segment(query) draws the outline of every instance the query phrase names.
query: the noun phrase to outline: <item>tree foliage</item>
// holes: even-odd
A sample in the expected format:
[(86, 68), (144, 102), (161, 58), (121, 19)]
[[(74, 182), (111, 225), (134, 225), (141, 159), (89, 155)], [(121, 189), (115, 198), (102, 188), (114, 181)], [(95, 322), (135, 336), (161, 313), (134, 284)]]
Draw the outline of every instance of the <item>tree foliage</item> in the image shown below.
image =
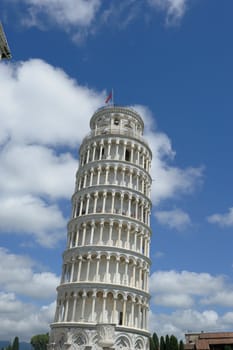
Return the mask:
[(13, 341), (13, 343), (8, 345), (3, 349), (1, 350), (19, 350), (19, 340), (18, 336), (16, 336)]
[[(173, 335), (169, 336), (168, 333), (165, 337), (163, 336), (160, 337), (160, 341), (156, 333), (153, 333), (150, 339), (150, 350), (184, 350), (184, 344), (182, 340), (181, 339), (178, 343), (178, 339)], [(230, 349), (225, 349), (228, 350)]]
[(155, 349), (155, 350), (159, 350), (159, 346), (160, 348), (159, 343), (159, 339), (156, 333), (153, 333), (152, 338), (154, 343)]
[(170, 350), (170, 338), (168, 334), (167, 334), (165, 338), (165, 350)]
[(150, 337), (150, 350), (155, 350), (155, 345), (152, 337)]
[(170, 336), (169, 346), (169, 350), (179, 350), (178, 343), (178, 342), (177, 338), (173, 335)]
[(35, 350), (47, 350), (47, 345), (49, 342), (49, 334), (47, 333), (45, 334), (39, 334), (32, 337), (30, 342), (34, 349)]
[(12, 346), (12, 350), (19, 350), (19, 338), (16, 336), (14, 339)]
[(182, 340), (180, 340), (179, 345), (179, 350), (184, 350), (184, 344)]
[(160, 339), (160, 350), (166, 350), (165, 345), (165, 341), (163, 336), (161, 336)]
[(159, 339), (156, 333), (152, 333), (154, 334), (150, 337), (150, 350), (159, 350)]

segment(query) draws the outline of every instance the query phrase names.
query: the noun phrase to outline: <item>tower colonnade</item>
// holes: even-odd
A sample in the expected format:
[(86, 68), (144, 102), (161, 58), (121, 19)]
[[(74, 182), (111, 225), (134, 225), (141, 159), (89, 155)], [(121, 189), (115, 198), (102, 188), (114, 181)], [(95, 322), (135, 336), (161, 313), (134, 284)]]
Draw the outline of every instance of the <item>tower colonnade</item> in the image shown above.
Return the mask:
[(75, 190), (72, 199), (72, 208), (71, 217), (67, 227), (67, 245), (63, 255), (63, 264), (60, 284), (57, 289), (57, 305), (54, 321), (51, 325), (50, 343), (48, 347), (52, 350), (103, 350), (101, 349), (149, 350), (148, 312), (150, 299), (148, 282), (151, 261), (149, 255), (149, 250), (151, 237), (150, 218), (152, 204), (150, 199), (151, 183), (150, 169), (152, 156), (151, 151), (147, 143), (143, 138), (144, 123), (140, 115), (130, 108), (114, 106), (110, 106), (97, 110), (92, 117), (90, 122), (91, 132), (84, 139), (80, 147), (79, 154), (80, 163), (76, 176)]
[(100, 252), (96, 251), (84, 253), (81, 255), (64, 257), (64, 262), (61, 280), (61, 284), (75, 282), (89, 282), (118, 284), (128, 286), (132, 288), (141, 289), (148, 293), (148, 284), (149, 264), (142, 259), (124, 254), (109, 252)]
[(113, 162), (106, 164), (99, 165), (97, 161), (94, 165), (89, 163), (85, 168), (79, 175), (79, 180), (77, 184), (77, 190), (88, 187), (93, 186), (105, 185), (118, 186), (129, 188), (136, 190), (146, 195), (146, 196), (150, 196), (150, 188), (151, 180), (147, 173), (137, 167), (130, 168), (128, 164), (129, 163), (125, 164)]
[[(142, 168), (149, 172), (151, 165), (151, 160), (150, 153), (149, 149), (145, 140), (141, 138), (140, 139), (143, 143), (143, 145), (136, 140), (138, 139), (134, 139), (135, 135), (129, 133), (124, 139), (122, 136), (122, 130), (116, 127), (115, 129), (111, 129), (111, 132), (115, 131), (116, 134), (121, 133), (121, 139), (115, 136), (114, 138), (112, 137), (107, 140), (102, 135), (96, 138), (94, 142), (92, 140), (96, 135), (96, 131), (93, 132), (85, 138), (81, 148), (80, 149), (80, 160), (81, 166), (93, 162), (106, 160), (111, 160), (128, 161), (133, 165), (137, 165)], [(106, 134), (109, 130), (107, 128), (102, 131)], [(128, 137), (132, 137), (131, 141)], [(136, 137), (138, 138), (138, 134)]]
[[(63, 294), (59, 294), (55, 316), (55, 322), (71, 322), (94, 323), (98, 322), (111, 324), (120, 323), (121, 326), (142, 329), (140, 328), (146, 329), (147, 325), (148, 303), (146, 303), (142, 296), (136, 294), (131, 292), (127, 292), (119, 290), (112, 291), (112, 289), (104, 289), (100, 288), (96, 285), (97, 288), (91, 289), (87, 287), (79, 289), (75, 291), (63, 289)], [(119, 310), (123, 310), (119, 323), (118, 319)], [(112, 309), (112, 313), (108, 311)]]
[(125, 220), (117, 219), (107, 214), (106, 217), (94, 220), (92, 215), (91, 219), (85, 218), (87, 220), (78, 223), (74, 222), (70, 227), (69, 233), (67, 239), (67, 248), (73, 248), (79, 246), (87, 246), (91, 245), (100, 246), (98, 245), (106, 246), (110, 245), (113, 247), (119, 247), (137, 252), (149, 257), (149, 250), (151, 231), (147, 229), (145, 225), (140, 224), (130, 223)]
[(149, 225), (150, 213), (150, 203), (142, 195), (138, 196), (133, 193), (129, 193), (123, 190), (115, 191), (109, 191), (103, 187), (101, 191), (97, 191), (91, 189), (83, 191), (80, 191), (78, 199), (75, 195), (73, 198), (73, 218), (76, 218), (77, 216), (100, 213), (107, 213), (127, 216), (140, 221), (148, 225)]

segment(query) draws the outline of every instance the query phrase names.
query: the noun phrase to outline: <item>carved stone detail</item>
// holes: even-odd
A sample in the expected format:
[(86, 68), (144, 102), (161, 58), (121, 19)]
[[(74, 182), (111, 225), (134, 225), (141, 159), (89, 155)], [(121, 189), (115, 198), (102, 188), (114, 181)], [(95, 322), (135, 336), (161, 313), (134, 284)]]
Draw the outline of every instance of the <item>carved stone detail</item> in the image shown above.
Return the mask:
[(106, 348), (110, 347), (114, 344), (115, 338), (115, 326), (107, 324), (100, 324), (98, 325), (97, 326), (98, 340), (98, 344), (104, 348)]

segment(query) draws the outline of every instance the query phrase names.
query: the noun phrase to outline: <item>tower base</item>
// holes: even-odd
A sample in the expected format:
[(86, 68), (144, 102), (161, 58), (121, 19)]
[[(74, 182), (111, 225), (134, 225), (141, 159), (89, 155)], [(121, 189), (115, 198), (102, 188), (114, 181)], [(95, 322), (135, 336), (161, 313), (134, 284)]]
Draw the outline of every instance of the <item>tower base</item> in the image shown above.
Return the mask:
[(149, 339), (150, 335), (148, 332), (116, 325), (114, 324), (89, 324), (83, 323), (78, 324), (60, 323), (51, 325), (50, 342), (48, 345), (48, 350), (149, 350)]

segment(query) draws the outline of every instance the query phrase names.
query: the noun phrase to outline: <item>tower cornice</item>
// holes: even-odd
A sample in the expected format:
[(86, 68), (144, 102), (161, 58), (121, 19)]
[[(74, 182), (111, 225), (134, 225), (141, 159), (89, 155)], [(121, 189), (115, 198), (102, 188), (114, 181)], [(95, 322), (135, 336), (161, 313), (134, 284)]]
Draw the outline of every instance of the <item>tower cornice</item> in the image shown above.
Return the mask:
[(76, 247), (70, 248), (64, 251), (63, 256), (63, 258), (65, 261), (75, 257), (81, 254), (85, 255), (85, 254), (89, 255), (90, 254), (102, 254), (107, 253), (110, 255), (114, 254), (119, 257), (121, 257), (125, 256), (129, 259), (133, 258), (135, 260), (139, 259), (145, 262), (149, 265), (151, 265), (151, 259), (142, 254), (138, 253), (139, 252), (134, 252), (131, 250), (122, 248), (122, 247), (105, 246), (101, 246), (95, 245), (97, 246), (93, 246), (89, 247), (90, 246)]
[(117, 105), (111, 106), (112, 105), (108, 106), (104, 106), (98, 109), (93, 115), (90, 121), (90, 126), (92, 130), (94, 127), (95, 120), (99, 117), (103, 116), (104, 115), (117, 114), (121, 114), (129, 116), (135, 118), (141, 124), (142, 128), (142, 133), (144, 129), (144, 122), (140, 115), (133, 108), (124, 106), (115, 106)]

